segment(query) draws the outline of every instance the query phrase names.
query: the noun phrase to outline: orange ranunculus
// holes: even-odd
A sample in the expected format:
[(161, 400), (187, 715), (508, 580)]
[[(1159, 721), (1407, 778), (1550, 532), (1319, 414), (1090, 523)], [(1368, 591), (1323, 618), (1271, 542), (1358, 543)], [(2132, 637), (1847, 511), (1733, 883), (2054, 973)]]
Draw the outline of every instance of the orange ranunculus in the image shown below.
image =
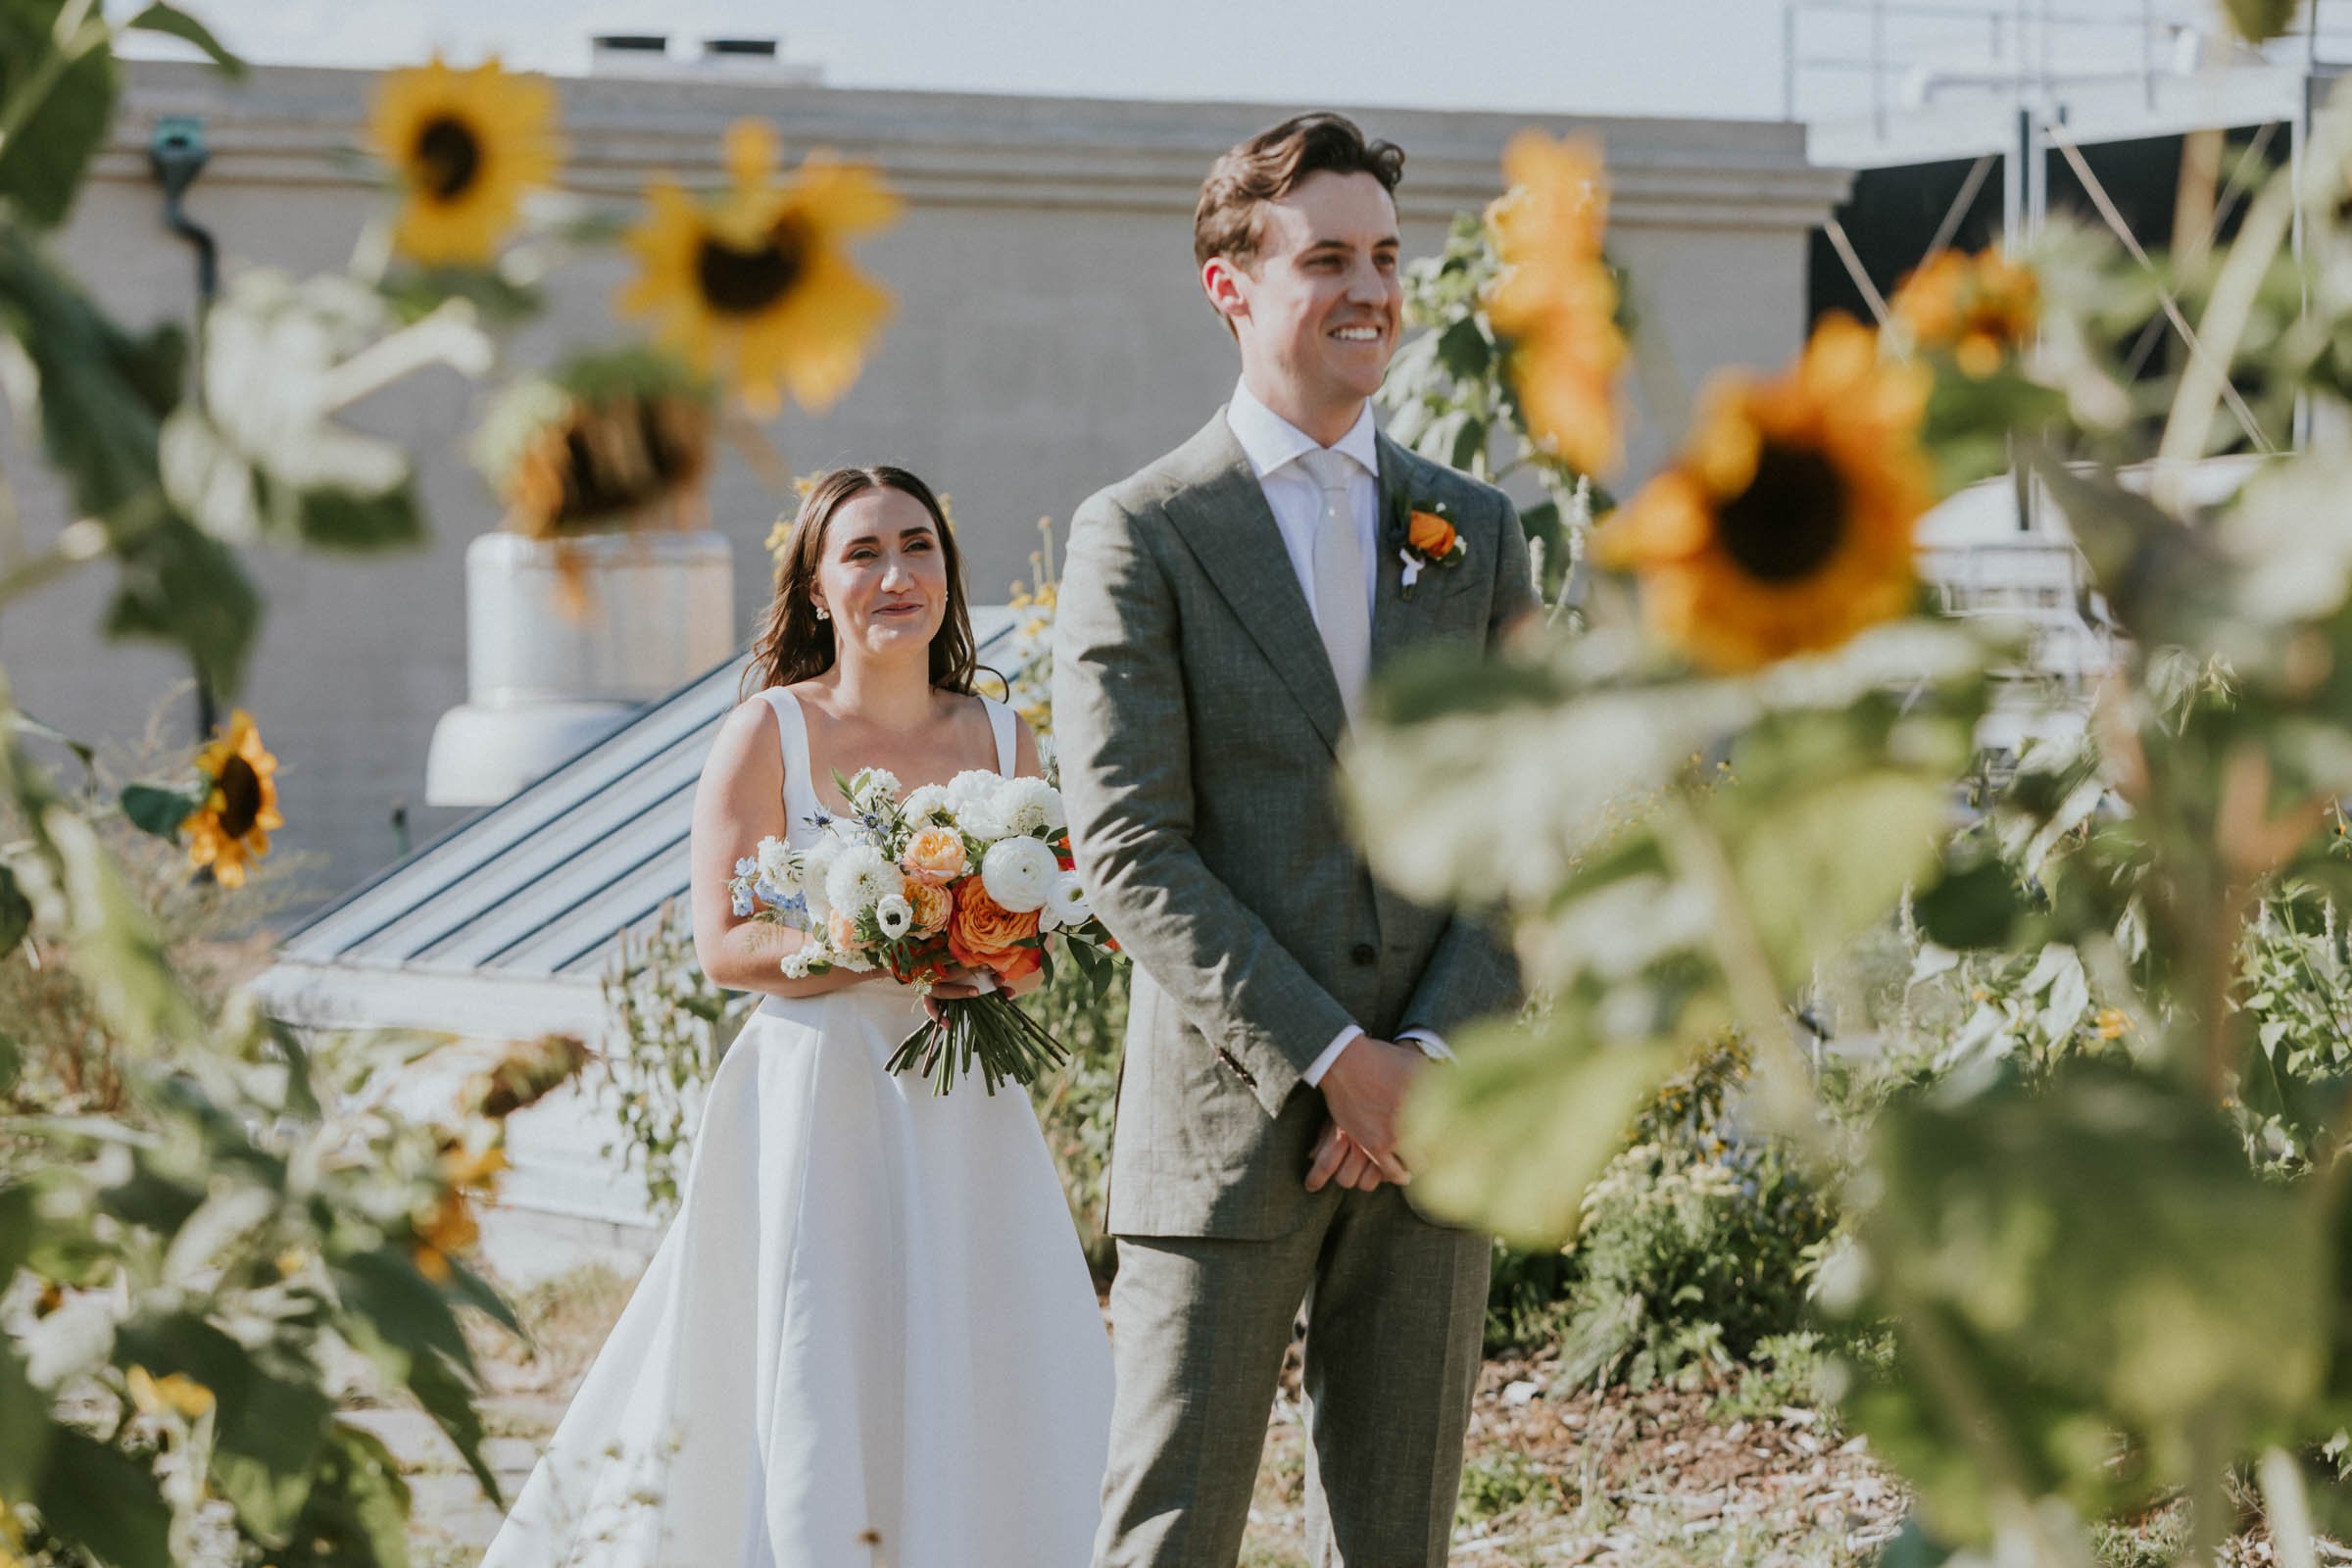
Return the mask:
[(912, 876), (934, 884), (944, 885), (965, 874), (970, 869), (962, 836), (954, 828), (935, 825), (918, 830), (911, 838), (902, 859), (902, 868)]
[(935, 935), (947, 926), (954, 905), (953, 897), (945, 887), (916, 876), (907, 876), (904, 883), (904, 894), (913, 913), (911, 934), (920, 938)]
[(956, 960), (971, 969), (991, 969), (1008, 980), (1022, 977), (1041, 966), (1043, 956), (1037, 949), (1020, 945), (1037, 937), (1039, 918), (1037, 911), (1017, 912), (1006, 910), (989, 897), (979, 876), (964, 879), (954, 889), (954, 909), (948, 925), (948, 946)]
[(1417, 511), (1411, 514), (1407, 533), (1408, 542), (1412, 549), (1431, 561), (1443, 561), (1452, 553), (1457, 541), (1457, 531), (1449, 521), (1436, 513)]

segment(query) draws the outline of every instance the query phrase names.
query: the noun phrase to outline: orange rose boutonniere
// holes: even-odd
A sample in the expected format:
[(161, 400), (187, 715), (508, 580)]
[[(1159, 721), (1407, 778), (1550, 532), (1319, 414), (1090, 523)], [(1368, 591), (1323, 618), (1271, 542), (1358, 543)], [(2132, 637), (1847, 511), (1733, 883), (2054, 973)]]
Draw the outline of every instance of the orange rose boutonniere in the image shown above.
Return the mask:
[(1400, 535), (1396, 541), (1402, 565), (1400, 594), (1410, 599), (1420, 572), (1429, 568), (1449, 569), (1459, 564), (1468, 553), (1451, 515), (1451, 503), (1444, 501), (1416, 502), (1407, 507), (1400, 527), (1393, 525), (1392, 531)]

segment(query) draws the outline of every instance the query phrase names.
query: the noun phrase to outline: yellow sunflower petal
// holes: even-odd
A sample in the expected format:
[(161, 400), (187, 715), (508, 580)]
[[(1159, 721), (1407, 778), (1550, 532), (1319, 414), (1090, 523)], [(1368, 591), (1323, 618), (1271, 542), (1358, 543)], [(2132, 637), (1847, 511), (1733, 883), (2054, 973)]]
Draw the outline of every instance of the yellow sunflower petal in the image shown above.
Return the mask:
[(723, 159), (731, 176), (739, 186), (760, 187), (770, 176), (780, 160), (780, 142), (771, 126), (764, 121), (755, 117), (743, 117), (729, 125), (723, 140)]
[(562, 157), (562, 141), (554, 128), (558, 100), (545, 79), (507, 73), (494, 58), (467, 72), (452, 71), (437, 56), (424, 68), (389, 73), (379, 85), (369, 120), (369, 142), (390, 168), (404, 195), (394, 240), (404, 255), (426, 265), (487, 263), (514, 223), (525, 193), (553, 179)]
[(853, 268), (837, 242), (841, 235), (888, 221), (898, 202), (871, 172), (819, 158), (791, 182), (771, 189), (744, 185), (717, 202), (695, 203), (670, 186), (654, 187), (648, 213), (627, 239), (640, 264), (639, 275), (617, 298), (621, 309), (651, 318), (663, 340), (701, 371), (720, 377), (753, 414), (764, 416), (777, 410), (787, 389), (803, 406), (817, 410), (833, 403), (860, 372), (866, 345), (890, 313), (890, 296)]
[(1712, 384), (1683, 455), (1595, 535), (1595, 562), (1639, 574), (1646, 626), (1702, 665), (1726, 671), (1753, 668), (1792, 655), (1836, 648), (1871, 624), (1905, 613), (1915, 592), (1913, 528), (1933, 498), (1928, 462), (1918, 440), (1922, 379), (1915, 367), (1879, 358), (1873, 333), (1848, 318), (1826, 319), (1790, 370), (1768, 382), (1733, 376)]
[(878, 173), (864, 166), (840, 162), (831, 152), (821, 149), (811, 152), (804, 162), (799, 176), (799, 195), (812, 220), (829, 236), (848, 237), (886, 227), (897, 220), (903, 209), (903, 200), (884, 183)]

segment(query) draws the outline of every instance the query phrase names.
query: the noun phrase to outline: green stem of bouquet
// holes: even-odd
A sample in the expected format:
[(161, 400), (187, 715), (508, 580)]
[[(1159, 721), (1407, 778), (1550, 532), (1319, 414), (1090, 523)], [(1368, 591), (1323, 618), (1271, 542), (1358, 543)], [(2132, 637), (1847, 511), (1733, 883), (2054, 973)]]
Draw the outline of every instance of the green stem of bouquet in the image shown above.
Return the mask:
[(906, 1036), (886, 1065), (891, 1073), (913, 1071), (931, 1081), (935, 1096), (951, 1093), (958, 1076), (977, 1064), (992, 1096), (1007, 1080), (1026, 1087), (1061, 1063), (1067, 1053), (1048, 1031), (1005, 995), (990, 995), (945, 1002), (943, 1019), (928, 1020)]

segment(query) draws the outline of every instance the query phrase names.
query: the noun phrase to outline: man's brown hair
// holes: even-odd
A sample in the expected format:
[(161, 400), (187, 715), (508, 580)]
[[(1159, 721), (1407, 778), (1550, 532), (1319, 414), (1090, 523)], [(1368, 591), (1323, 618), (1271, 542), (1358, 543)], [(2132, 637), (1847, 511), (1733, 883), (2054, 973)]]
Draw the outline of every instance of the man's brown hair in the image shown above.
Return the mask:
[(1354, 122), (1335, 113), (1314, 113), (1292, 118), (1239, 144), (1220, 157), (1204, 179), (1195, 216), (1196, 267), (1219, 256), (1246, 270), (1254, 261), (1259, 241), (1258, 205), (1286, 197), (1313, 173), (1371, 173), (1393, 196), (1400, 177), (1405, 154), (1388, 140), (1368, 140)]

